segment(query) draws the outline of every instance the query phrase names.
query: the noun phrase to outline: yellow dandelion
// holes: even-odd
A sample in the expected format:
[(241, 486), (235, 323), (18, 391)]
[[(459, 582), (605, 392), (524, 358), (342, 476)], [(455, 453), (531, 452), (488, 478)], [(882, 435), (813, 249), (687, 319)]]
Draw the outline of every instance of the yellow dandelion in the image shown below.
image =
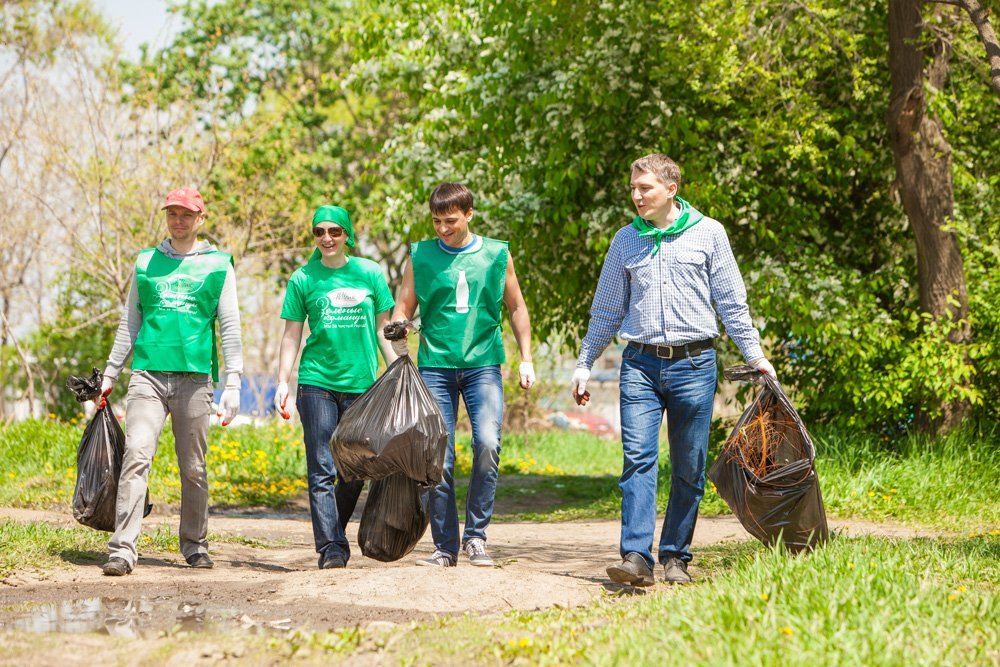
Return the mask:
[(957, 591), (961, 592), (965, 592), (967, 591), (967, 587), (963, 585), (957, 587)]
[(883, 500), (888, 501), (892, 500), (892, 497), (889, 495), (884, 495), (882, 496)]
[(874, 491), (869, 491), (868, 494), (869, 497), (873, 497), (876, 495)]
[(1000, 530), (996, 529), (995, 530), (991, 530), (990, 533), (991, 536), (995, 536), (1000, 535)]
[(761, 600), (765, 601), (765, 602), (769, 600), (769, 596), (768, 593), (762, 593), (760, 596)]
[(890, 489), (890, 493), (894, 494), (898, 492), (899, 491), (895, 488), (891, 488), (893, 489)]
[(13, 479), (16, 477), (16, 473), (13, 471), (12, 471), (8, 473), (8, 477), (11, 479)]
[(794, 634), (794, 629), (790, 627), (786, 626), (785, 626), (780, 629), (782, 634), (790, 636), (790, 635)]
[(957, 599), (957, 595), (953, 594), (950, 594), (948, 598), (949, 601), (953, 601)]
[(532, 640), (529, 638), (520, 638), (519, 645), (522, 649), (523, 648), (530, 646), (532, 644)]

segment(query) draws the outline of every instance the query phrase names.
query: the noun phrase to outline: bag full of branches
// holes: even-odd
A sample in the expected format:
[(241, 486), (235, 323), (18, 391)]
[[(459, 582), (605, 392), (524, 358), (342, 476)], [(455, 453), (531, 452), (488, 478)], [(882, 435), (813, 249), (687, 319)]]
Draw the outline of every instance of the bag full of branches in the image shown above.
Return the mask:
[[(77, 453), (77, 478), (72, 503), (74, 518), (83, 525), (103, 531), (113, 532), (115, 528), (117, 490), (125, 448), (125, 436), (109, 401), (103, 409), (99, 409), (85, 428)], [(67, 386), (74, 394), (79, 402), (95, 400), (100, 396), (103, 376), (96, 367), (90, 377), (70, 376)], [(152, 508), (147, 491), (144, 516), (149, 514)]]
[(441, 480), (448, 435), (440, 408), (408, 355), (398, 358), (377, 381), (345, 411), (331, 439), (331, 448), (337, 471), (345, 481), (365, 479), (378, 480), (399, 472), (418, 483), (435, 484)]
[(717, 490), (749, 533), (769, 545), (780, 541), (792, 552), (813, 548), (828, 538), (828, 530), (815, 462), (815, 449), (807, 430), (779, 383), (750, 366), (742, 365), (727, 369), (724, 374), (728, 380), (749, 381), (760, 380), (764, 385), (739, 420), (708, 473)]
[(359, 525), (358, 542), (364, 556), (384, 562), (396, 561), (407, 555), (422, 537), (429, 523), (427, 507), (428, 487), (420, 484), (400, 472), (372, 482)]

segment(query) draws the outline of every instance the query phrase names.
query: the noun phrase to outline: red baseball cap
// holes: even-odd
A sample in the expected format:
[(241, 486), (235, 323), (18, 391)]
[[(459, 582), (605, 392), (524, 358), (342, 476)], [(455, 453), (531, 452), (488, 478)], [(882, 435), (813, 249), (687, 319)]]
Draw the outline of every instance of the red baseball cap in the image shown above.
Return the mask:
[(161, 210), (171, 206), (179, 206), (200, 213), (205, 211), (205, 205), (201, 194), (195, 188), (180, 188), (172, 191), (167, 195), (165, 203)]

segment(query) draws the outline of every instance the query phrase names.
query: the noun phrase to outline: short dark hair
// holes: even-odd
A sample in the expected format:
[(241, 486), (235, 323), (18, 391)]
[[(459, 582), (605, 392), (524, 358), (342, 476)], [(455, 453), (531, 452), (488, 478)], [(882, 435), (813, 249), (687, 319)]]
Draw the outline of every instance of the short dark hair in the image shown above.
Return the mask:
[(473, 209), (474, 200), (471, 192), (465, 185), (447, 182), (439, 185), (432, 191), (429, 201), (429, 206), (432, 214), (442, 214), (457, 210), (465, 212)]
[(680, 187), (681, 179), (681, 172), (679, 167), (674, 160), (663, 154), (652, 154), (641, 157), (633, 162), (631, 171), (638, 171), (642, 173), (653, 173), (665, 186), (675, 182)]

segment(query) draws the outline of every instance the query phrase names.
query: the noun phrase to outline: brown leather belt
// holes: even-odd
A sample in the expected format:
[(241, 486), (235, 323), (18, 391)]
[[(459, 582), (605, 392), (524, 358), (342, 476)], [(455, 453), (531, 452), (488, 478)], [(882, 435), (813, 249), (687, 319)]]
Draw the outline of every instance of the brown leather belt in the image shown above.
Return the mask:
[(689, 356), (693, 356), (703, 351), (714, 347), (714, 339), (705, 339), (707, 340), (696, 341), (682, 345), (672, 346), (645, 344), (632, 341), (628, 341), (628, 346), (638, 349), (642, 353), (651, 355), (661, 359), (667, 359), (667, 360)]

